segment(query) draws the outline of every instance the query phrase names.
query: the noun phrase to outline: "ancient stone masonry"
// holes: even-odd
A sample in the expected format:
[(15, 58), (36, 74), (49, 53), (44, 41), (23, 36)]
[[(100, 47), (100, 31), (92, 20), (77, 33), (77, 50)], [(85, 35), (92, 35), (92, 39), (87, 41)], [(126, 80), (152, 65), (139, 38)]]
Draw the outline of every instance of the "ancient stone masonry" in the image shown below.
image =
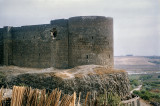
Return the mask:
[(81, 65), (90, 65), (88, 64), (102, 65), (113, 69), (113, 19), (109, 17), (97, 16), (81, 16), (79, 17), (74, 17), (67, 19), (51, 20), (50, 24), (38, 25), (29, 26), (15, 27), (8, 27), (0, 28), (0, 65), (12, 65), (26, 67), (45, 68), (49, 67), (62, 68), (70, 68)]

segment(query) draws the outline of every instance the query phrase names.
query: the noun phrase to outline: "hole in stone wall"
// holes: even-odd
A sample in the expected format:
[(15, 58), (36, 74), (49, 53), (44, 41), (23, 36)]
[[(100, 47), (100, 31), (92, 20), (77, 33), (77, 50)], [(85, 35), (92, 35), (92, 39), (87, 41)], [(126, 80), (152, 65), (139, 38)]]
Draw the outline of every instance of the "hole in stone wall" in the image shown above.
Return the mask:
[(87, 60), (88, 59), (88, 55), (86, 55)]
[(40, 57), (40, 52), (39, 55)]
[(53, 38), (53, 39), (57, 37), (57, 32), (56, 28), (53, 28), (51, 31), (50, 29), (51, 35)]
[(57, 37), (57, 32), (56, 30), (53, 34), (54, 38)]
[(93, 40), (93, 35), (92, 38)]

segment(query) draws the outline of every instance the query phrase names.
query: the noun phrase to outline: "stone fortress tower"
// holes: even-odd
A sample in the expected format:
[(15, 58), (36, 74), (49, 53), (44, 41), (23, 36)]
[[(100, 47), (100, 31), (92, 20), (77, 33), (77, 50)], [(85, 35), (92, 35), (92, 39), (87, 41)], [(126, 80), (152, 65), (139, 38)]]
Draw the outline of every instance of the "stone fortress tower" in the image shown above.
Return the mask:
[(50, 24), (38, 25), (27, 26), (17, 27), (8, 27), (0, 28), (0, 65), (12, 65), (26, 67), (45, 68), (49, 67), (62, 68), (70, 68), (81, 65), (87, 65), (92, 64), (105, 66), (109, 68), (113, 68), (113, 19), (109, 17), (97, 16), (82, 16), (78, 17), (74, 17), (67, 19), (51, 20)]

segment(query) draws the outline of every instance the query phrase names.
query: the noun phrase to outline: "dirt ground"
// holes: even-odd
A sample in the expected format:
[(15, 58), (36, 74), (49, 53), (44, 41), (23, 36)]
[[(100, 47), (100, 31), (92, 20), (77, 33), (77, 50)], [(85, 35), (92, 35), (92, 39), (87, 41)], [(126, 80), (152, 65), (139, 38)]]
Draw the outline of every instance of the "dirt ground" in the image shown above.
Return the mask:
[(142, 99), (140, 99), (140, 105), (143, 106), (153, 106), (151, 105), (147, 102)]
[(58, 69), (52, 68), (54, 67), (44, 69), (32, 68), (28, 68), (13, 66), (1, 66), (0, 68), (0, 72), (3, 72), (5, 75), (10, 76), (16, 76), (22, 74), (27, 74), (38, 73), (42, 73), (46, 74), (48, 73), (53, 74), (59, 77), (64, 78), (71, 78), (83, 76), (91, 74), (108, 74), (113, 73), (124, 72), (126, 71), (120, 70), (108, 69), (105, 67), (97, 65), (82, 65), (84, 66), (80, 66), (70, 69)]

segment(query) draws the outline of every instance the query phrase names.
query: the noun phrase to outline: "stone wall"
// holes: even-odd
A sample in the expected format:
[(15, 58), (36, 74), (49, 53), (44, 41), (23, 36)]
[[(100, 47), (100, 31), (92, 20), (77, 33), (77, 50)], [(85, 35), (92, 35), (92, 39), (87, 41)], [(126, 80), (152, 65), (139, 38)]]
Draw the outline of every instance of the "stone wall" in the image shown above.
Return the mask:
[(3, 63), (3, 30), (4, 29), (0, 28), (0, 65), (4, 64)]
[(19, 66), (32, 67), (38, 67), (42, 68), (46, 67), (50, 67), (51, 50), (50, 47), (50, 33), (46, 34), (44, 33), (46, 30), (47, 25), (40, 25), (36, 26), (23, 26), (19, 28), (12, 28), (12, 41), (13, 59), (13, 65)]
[(6, 26), (5, 28), (4, 26), (3, 37), (3, 61), (4, 65), (12, 65), (12, 55), (13, 57), (12, 52), (12, 35), (11, 31), (12, 27)]
[(106, 65), (111, 68), (112, 66), (113, 68), (113, 19), (111, 18), (109, 18), (97, 16), (85, 17), (86, 16), (82, 17), (74, 17), (69, 19), (69, 66), (72, 67), (80, 65), (94, 64), (97, 65)]
[[(29, 26), (15, 27), (5, 27), (0, 30), (0, 56), (1, 60), (0, 64), (3, 64), (2, 62), (4, 61), (4, 65), (12, 65), (26, 67), (46, 68), (49, 67), (63, 68), (67, 68), (68, 66), (68, 28), (67, 26), (68, 24), (66, 20), (55, 20), (50, 23), (52, 24), (36, 25)], [(50, 32), (54, 27), (57, 31), (57, 35), (54, 39), (51, 35), (51, 32)]]
[(113, 19), (99, 16), (86, 16), (84, 17), (75, 17), (68, 19), (52, 20), (50, 24), (38, 25), (25, 26), (19, 27), (5, 27), (0, 30), (0, 57), (1, 59), (0, 64), (8, 65), (12, 65), (26, 67), (45, 68), (49, 67), (62, 68), (71, 68), (80, 65), (86, 65), (90, 64), (101, 65), (105, 65), (110, 68), (113, 67)]
[(58, 68), (68, 68), (68, 20), (62, 19), (58, 20), (55, 20), (51, 21), (50, 29), (51, 28), (55, 28), (57, 32), (57, 33), (56, 37), (51, 38), (51, 57), (52, 55), (51, 62), (52, 65), (51, 66)]

